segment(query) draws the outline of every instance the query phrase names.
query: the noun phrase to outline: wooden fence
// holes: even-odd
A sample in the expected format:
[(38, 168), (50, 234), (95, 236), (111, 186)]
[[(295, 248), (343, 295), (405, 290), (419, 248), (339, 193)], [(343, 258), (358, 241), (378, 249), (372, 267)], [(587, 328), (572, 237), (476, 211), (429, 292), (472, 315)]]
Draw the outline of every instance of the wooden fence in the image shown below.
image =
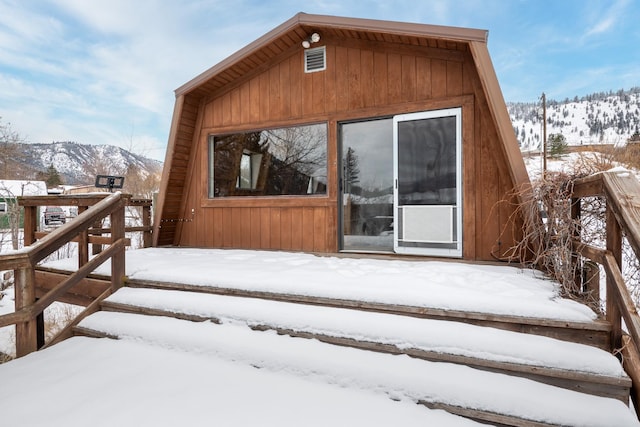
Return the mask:
[(621, 353), (623, 366), (633, 382), (631, 395), (638, 413), (640, 417), (640, 341), (640, 318), (622, 273), (622, 249), (624, 236), (636, 255), (640, 259), (640, 183), (629, 171), (601, 173), (577, 180), (574, 184), (572, 199), (572, 215), (574, 220), (578, 222), (581, 215), (581, 202), (584, 197), (602, 197), (606, 203), (606, 250), (583, 243), (577, 232), (574, 241), (574, 249), (576, 253), (603, 266), (606, 273), (606, 282), (605, 309), (606, 319), (612, 324), (611, 337), (612, 352)]
[[(113, 291), (122, 285), (125, 275), (125, 247), (127, 243), (125, 236), (125, 207), (131, 198), (120, 193), (106, 194), (102, 196), (92, 196), (93, 206), (85, 208), (78, 217), (42, 237), (36, 244), (37, 204), (28, 203), (25, 212), (25, 248), (13, 253), (0, 256), (0, 270), (14, 270), (15, 303), (16, 309), (13, 313), (0, 316), (0, 327), (16, 325), (16, 356), (21, 357), (44, 346), (43, 311), (69, 290), (79, 283), (100, 265), (111, 258), (111, 286), (109, 291)], [(35, 269), (38, 263), (70, 241), (78, 241), (79, 269), (40, 298), (36, 299)], [(91, 240), (89, 233), (96, 223), (108, 216), (110, 220), (109, 238), (100, 237), (99, 244), (106, 244), (106, 249), (88, 261), (88, 245)], [(55, 205), (58, 196), (41, 196), (40, 201), (47, 205)]]

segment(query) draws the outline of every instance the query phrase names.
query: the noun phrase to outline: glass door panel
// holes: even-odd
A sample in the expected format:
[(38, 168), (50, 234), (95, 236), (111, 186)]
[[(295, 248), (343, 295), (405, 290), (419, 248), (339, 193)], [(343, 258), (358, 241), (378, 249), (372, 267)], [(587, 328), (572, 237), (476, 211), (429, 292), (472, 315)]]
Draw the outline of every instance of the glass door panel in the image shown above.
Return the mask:
[(388, 118), (340, 124), (341, 158), (342, 221), (341, 246), (343, 250), (392, 252), (393, 246), (393, 120)]

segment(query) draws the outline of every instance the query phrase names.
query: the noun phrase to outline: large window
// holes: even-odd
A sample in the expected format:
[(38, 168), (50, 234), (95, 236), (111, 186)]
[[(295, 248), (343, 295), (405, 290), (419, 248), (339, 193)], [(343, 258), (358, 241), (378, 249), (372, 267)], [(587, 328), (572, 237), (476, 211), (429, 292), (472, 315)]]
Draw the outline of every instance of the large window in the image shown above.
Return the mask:
[(295, 195), (326, 194), (327, 160), (327, 129), (326, 124), (311, 125), (224, 135), (213, 135), (209, 137), (209, 197)]

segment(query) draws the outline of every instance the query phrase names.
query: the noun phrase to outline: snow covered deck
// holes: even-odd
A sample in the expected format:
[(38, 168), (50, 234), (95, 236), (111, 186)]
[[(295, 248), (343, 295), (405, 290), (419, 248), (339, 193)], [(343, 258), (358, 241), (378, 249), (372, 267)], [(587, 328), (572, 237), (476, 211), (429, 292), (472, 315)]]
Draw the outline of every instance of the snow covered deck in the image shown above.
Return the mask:
[[(555, 339), (452, 322), (242, 297), (142, 288), (123, 288), (107, 299), (103, 305), (143, 307), (142, 313), (101, 311), (82, 320), (80, 328), (120, 340), (74, 337), (50, 348), (0, 366), (0, 420), (23, 425), (43, 425), (53, 418), (58, 425), (81, 426), (101, 412), (99, 425), (313, 425), (435, 425), (443, 427), (481, 425), (453, 414), (471, 409), (500, 419), (521, 418), (534, 425), (611, 426), (639, 426), (631, 410), (617, 398), (603, 397), (567, 389), (521, 377), (475, 369), (464, 365), (408, 357), (409, 351), (438, 354), (540, 370), (551, 369), (572, 376), (606, 377), (622, 384), (629, 381), (615, 358), (603, 350)], [(328, 257), (297, 253), (171, 248), (152, 248), (127, 252), (127, 275), (131, 281), (150, 281), (270, 293), (391, 304), (588, 323), (596, 318), (595, 312), (576, 302), (559, 298), (557, 285), (537, 272), (512, 267), (439, 261), (415, 261)], [(296, 333), (391, 346), (408, 353), (397, 355), (329, 344), (320, 339), (296, 338)], [(75, 270), (74, 260), (50, 262), (47, 267)], [(25, 421), (23, 413), (34, 401), (41, 402)], [(430, 408), (455, 409), (452, 414)], [(97, 273), (109, 274), (108, 264)]]

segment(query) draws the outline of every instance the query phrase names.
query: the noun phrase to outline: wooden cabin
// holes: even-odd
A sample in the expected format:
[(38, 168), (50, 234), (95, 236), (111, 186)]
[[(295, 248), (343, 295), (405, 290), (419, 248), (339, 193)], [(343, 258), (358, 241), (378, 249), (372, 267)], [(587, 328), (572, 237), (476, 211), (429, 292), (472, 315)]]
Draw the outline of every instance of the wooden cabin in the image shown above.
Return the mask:
[(301, 13), (178, 88), (154, 227), (154, 244), (196, 247), (289, 250), (326, 253), (347, 252), (373, 252), (452, 257), (473, 260), (498, 260), (521, 237), (515, 213), (514, 190), (529, 186), (529, 180), (487, 47), (488, 32), (484, 30), (305, 14)]

